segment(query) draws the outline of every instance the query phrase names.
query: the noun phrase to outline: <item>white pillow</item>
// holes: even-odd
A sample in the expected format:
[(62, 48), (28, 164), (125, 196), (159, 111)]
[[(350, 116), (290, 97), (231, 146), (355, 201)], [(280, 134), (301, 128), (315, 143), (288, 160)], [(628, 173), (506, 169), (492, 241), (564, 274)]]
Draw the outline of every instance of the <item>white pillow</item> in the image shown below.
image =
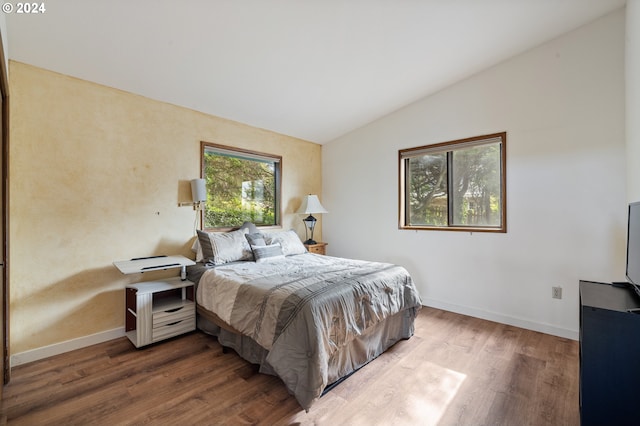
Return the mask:
[(308, 252), (295, 231), (293, 230), (289, 230), (287, 231), (283, 231), (268, 233), (264, 234), (267, 240), (267, 244), (272, 244), (277, 243), (281, 245), (283, 254), (288, 255), (302, 254)]

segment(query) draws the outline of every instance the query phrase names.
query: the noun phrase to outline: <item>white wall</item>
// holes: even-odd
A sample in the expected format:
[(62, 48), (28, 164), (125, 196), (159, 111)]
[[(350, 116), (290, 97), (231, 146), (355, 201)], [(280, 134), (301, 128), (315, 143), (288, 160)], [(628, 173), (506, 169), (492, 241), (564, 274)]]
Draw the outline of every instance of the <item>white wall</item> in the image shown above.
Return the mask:
[(627, 181), (628, 187), (627, 194), (629, 202), (640, 201), (640, 89), (640, 0), (627, 0), (626, 25), (626, 98), (627, 160)]
[[(624, 278), (626, 198), (625, 176), (624, 11), (619, 11), (490, 69), (323, 146), (323, 203), (330, 213), (323, 216), (327, 254), (400, 263), (410, 271), (420, 291), (424, 304), (571, 338), (578, 338), (578, 279), (610, 281)], [(508, 234), (501, 234), (398, 230), (398, 149), (406, 148), (507, 130)], [(551, 286), (563, 286), (563, 300), (551, 299)]]

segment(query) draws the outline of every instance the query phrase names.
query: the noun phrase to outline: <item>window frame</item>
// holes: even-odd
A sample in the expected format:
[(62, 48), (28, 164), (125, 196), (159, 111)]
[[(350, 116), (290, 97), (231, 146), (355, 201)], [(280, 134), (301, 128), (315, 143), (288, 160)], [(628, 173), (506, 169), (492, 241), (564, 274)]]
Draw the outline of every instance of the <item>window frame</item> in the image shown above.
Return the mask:
[[(506, 174), (507, 164), (506, 149), (507, 141), (506, 132), (501, 132), (439, 143), (398, 150), (399, 178), (399, 229), (406, 230), (426, 230), (449, 231), (480, 232), (507, 233), (507, 187)], [(494, 139), (500, 139), (500, 188), (501, 210), (501, 224), (497, 226), (457, 225), (451, 224), (452, 218), (451, 208), (453, 201), (451, 196), (447, 197), (448, 213), (447, 225), (443, 226), (427, 225), (416, 225), (410, 224), (408, 219), (409, 209), (407, 205), (408, 199), (406, 192), (408, 188), (406, 164), (410, 158), (425, 154), (432, 154), (445, 153), (469, 147), (487, 145), (498, 142)], [(447, 176), (450, 177), (452, 172), (449, 168), (451, 162), (447, 162)], [(451, 194), (450, 179), (448, 179), (447, 186), (448, 193)]]
[[(261, 229), (278, 229), (282, 227), (282, 156), (214, 143), (201, 141), (200, 160), (201, 167), (200, 176), (206, 179), (205, 172), (205, 153), (208, 149), (221, 152), (226, 152), (250, 159), (254, 158), (259, 161), (273, 161), (275, 164), (274, 176), (275, 182), (275, 195), (274, 206), (275, 224), (271, 225), (255, 225)], [(200, 211), (200, 217), (201, 229), (207, 231), (224, 232), (238, 229), (238, 226), (210, 227), (205, 228), (205, 216), (206, 208)]]

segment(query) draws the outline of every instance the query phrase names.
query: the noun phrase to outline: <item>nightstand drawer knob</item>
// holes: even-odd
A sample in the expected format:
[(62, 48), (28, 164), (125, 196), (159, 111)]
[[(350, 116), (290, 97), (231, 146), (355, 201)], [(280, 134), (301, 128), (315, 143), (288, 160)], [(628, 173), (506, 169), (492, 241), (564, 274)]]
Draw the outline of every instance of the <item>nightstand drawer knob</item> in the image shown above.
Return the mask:
[(177, 312), (184, 308), (184, 306), (176, 308), (167, 310), (163, 311), (167, 313), (172, 313)]

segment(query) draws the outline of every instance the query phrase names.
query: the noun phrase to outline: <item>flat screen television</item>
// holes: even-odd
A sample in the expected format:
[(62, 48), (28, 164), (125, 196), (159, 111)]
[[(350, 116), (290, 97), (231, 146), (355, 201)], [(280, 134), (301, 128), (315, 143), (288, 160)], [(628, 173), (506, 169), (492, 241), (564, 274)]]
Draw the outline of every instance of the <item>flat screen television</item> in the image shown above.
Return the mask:
[(628, 212), (627, 247), (626, 262), (626, 277), (628, 281), (640, 295), (640, 202), (629, 203)]

